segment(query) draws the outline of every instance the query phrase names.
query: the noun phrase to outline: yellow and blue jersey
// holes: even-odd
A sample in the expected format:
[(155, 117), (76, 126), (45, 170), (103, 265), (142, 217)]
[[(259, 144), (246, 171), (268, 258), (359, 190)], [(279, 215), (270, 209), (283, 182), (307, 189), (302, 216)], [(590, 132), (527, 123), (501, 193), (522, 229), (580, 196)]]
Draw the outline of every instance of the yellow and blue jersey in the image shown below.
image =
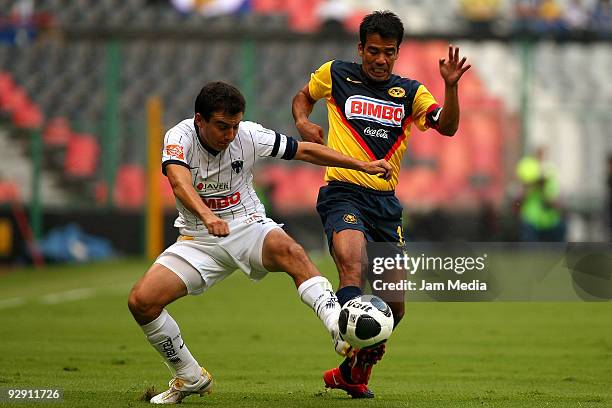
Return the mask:
[(346, 155), (365, 161), (387, 159), (394, 170), (390, 181), (354, 170), (332, 167), (326, 168), (325, 181), (341, 181), (380, 191), (393, 191), (397, 185), (401, 160), (405, 152), (412, 122), (421, 130), (437, 126), (441, 108), (427, 89), (418, 81), (393, 75), (385, 82), (376, 82), (369, 79), (363, 72), (360, 64), (334, 60), (324, 64), (312, 74), (308, 85), (311, 97), (316, 100), (325, 98), (328, 110), (329, 130), (327, 143), (329, 147)]

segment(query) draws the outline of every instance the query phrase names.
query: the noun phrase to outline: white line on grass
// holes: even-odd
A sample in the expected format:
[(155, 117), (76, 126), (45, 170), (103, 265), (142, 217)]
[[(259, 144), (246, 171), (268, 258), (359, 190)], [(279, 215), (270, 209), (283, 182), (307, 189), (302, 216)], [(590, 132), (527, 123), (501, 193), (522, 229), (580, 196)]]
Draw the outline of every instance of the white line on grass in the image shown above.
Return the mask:
[(28, 302), (35, 301), (45, 304), (50, 305), (79, 300), (88, 299), (101, 294), (101, 293), (118, 294), (123, 294), (127, 295), (132, 284), (115, 284), (96, 288), (80, 288), (67, 291), (52, 293), (35, 297), (17, 297), (5, 299), (0, 299), (0, 309), (7, 309), (24, 305)]
[(0, 300), (0, 309), (15, 307), (23, 305), (27, 301), (22, 297), (14, 297), (16, 298), (11, 298)]
[(40, 302), (47, 304), (54, 304), (61, 303), (69, 301), (80, 300), (89, 298), (93, 297), (96, 291), (92, 288), (82, 288), (73, 290), (45, 295), (40, 298)]

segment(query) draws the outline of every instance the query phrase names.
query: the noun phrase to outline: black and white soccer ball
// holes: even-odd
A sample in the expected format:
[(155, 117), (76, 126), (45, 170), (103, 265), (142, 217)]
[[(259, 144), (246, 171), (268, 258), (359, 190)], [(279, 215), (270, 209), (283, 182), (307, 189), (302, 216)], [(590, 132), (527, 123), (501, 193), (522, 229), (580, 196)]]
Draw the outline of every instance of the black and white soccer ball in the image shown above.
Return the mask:
[(361, 349), (375, 346), (385, 342), (390, 336), (392, 332), (394, 324), (393, 314), (389, 306), (383, 300), (376, 296), (368, 295), (362, 295), (347, 302), (341, 309), (339, 319), (339, 329), (342, 336), (351, 346)]

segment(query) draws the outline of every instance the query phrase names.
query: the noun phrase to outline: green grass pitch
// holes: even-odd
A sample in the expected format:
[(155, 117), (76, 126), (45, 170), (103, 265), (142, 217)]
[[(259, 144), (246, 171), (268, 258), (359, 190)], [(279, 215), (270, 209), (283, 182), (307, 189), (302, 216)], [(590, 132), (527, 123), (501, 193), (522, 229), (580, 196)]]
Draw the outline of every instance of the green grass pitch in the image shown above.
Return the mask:
[[(372, 400), (353, 400), (339, 390), (324, 391), (321, 372), (339, 363), (327, 334), (313, 312), (300, 302), (290, 278), (283, 274), (272, 274), (256, 285), (237, 272), (202, 296), (183, 298), (168, 308), (181, 327), (184, 339), (196, 357), (216, 378), (214, 394), (203, 398), (192, 396), (183, 401), (185, 406), (232, 407), (612, 407), (612, 303), (408, 303), (406, 316), (389, 342), (385, 358), (376, 366), (370, 384), (377, 397)], [(149, 265), (142, 260), (125, 260), (82, 266), (49, 267), (43, 270), (18, 270), (0, 275), (0, 387), (62, 388), (65, 400), (53, 406), (80, 407), (143, 407), (148, 405), (139, 399), (148, 387), (164, 390), (170, 375), (128, 312), (126, 301), (130, 287)], [(318, 262), (325, 275), (335, 282), (335, 271), (328, 258)], [(44, 406), (48, 404), (0, 403), (3, 407)]]

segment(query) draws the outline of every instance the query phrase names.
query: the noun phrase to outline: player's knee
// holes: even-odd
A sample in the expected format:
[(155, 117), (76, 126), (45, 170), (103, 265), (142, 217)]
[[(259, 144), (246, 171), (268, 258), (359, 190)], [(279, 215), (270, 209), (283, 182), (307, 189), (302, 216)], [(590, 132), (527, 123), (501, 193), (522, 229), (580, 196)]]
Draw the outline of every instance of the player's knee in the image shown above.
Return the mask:
[(130, 293), (128, 300), (128, 308), (135, 317), (145, 317), (154, 318), (160, 314), (163, 308), (163, 305), (159, 305), (152, 297), (146, 295), (143, 290), (141, 290), (139, 286), (135, 286)]
[(142, 304), (142, 300), (138, 294), (138, 290), (135, 286), (131, 291), (128, 298), (128, 307), (132, 314), (137, 314), (143, 309)]
[(283, 246), (280, 252), (280, 256), (282, 264), (295, 263), (304, 263), (308, 262), (308, 257), (305, 251), (302, 246), (295, 242), (290, 242)]

